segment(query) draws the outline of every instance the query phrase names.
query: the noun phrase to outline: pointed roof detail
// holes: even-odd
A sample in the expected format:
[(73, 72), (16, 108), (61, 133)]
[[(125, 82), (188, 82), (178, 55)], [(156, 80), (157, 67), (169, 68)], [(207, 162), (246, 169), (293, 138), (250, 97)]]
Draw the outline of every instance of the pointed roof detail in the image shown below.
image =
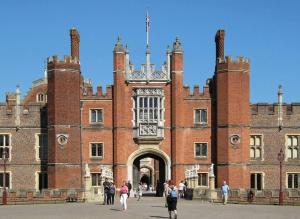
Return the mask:
[(182, 52), (181, 42), (180, 41), (178, 37), (176, 37), (175, 42), (173, 44), (173, 52)]
[(114, 48), (114, 52), (125, 52), (125, 50), (121, 42), (121, 39), (118, 35), (117, 41)]

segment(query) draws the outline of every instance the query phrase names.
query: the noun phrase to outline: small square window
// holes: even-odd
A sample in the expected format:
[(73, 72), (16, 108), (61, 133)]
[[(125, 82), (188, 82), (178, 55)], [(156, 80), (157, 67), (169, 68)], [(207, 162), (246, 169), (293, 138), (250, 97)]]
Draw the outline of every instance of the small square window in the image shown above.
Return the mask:
[(207, 124), (207, 110), (205, 109), (195, 109), (194, 112), (194, 123), (197, 124)]
[(287, 174), (288, 188), (291, 189), (299, 189), (300, 187), (299, 188), (300, 182), (300, 173), (289, 173)]
[(263, 174), (261, 173), (253, 173), (252, 172), (250, 181), (251, 189), (255, 189), (259, 191), (263, 189)]
[(91, 173), (92, 182), (92, 186), (95, 187), (101, 186), (101, 174), (99, 173)]
[(91, 150), (91, 157), (96, 158), (102, 158), (103, 156), (103, 144), (101, 143), (92, 143), (90, 144)]
[(208, 173), (198, 173), (198, 186), (208, 186)]
[(195, 157), (201, 157), (199, 158), (206, 157), (207, 157), (207, 143), (195, 143)]
[(101, 109), (90, 109), (90, 123), (102, 123), (103, 121), (103, 110)]

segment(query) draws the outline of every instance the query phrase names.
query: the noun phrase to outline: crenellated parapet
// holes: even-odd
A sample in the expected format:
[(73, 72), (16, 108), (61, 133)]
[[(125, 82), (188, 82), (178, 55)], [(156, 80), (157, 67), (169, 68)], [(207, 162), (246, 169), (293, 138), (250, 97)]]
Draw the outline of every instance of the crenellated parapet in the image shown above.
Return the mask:
[[(251, 104), (250, 109), (251, 107), (251, 115), (254, 116), (262, 116), (275, 115), (277, 116), (279, 110), (279, 106), (278, 103), (254, 103), (256, 104)], [(286, 104), (288, 103), (283, 103), (282, 106), (282, 111), (283, 115), (294, 115), (299, 114), (300, 116), (300, 103), (294, 103)]]
[(102, 86), (97, 86), (96, 92), (93, 91), (93, 87), (92, 86), (82, 87), (81, 98), (82, 99), (94, 99), (98, 100), (103, 99), (112, 99), (112, 87), (113, 86), (110, 85), (106, 86), (106, 90), (107, 91), (103, 92)]
[(47, 59), (47, 63), (48, 73), (52, 70), (57, 70), (66, 71), (74, 69), (75, 70), (80, 70), (80, 62), (78, 58), (76, 57), (69, 56), (65, 56), (63, 57), (65, 58), (61, 59), (56, 55), (52, 56), (51, 56)]
[(200, 91), (199, 85), (195, 85), (193, 89), (193, 92), (190, 91), (190, 87), (188, 86), (184, 86), (183, 89), (183, 97), (186, 98), (196, 98), (194, 99), (203, 98), (209, 98), (211, 97), (210, 94), (209, 86), (207, 85), (204, 86), (201, 92), (201, 89)]
[(231, 59), (233, 58), (230, 56), (226, 56), (225, 59), (219, 58), (217, 59), (216, 68), (216, 73), (227, 71), (237, 71), (248, 72), (249, 70), (250, 64), (250, 60), (241, 56), (239, 56), (235, 59)]

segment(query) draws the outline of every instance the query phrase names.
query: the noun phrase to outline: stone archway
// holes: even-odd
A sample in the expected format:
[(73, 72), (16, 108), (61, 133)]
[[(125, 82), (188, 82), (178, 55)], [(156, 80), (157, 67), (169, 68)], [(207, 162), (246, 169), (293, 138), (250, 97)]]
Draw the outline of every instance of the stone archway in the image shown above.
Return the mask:
[(171, 179), (171, 161), (169, 156), (164, 152), (157, 147), (145, 147), (139, 149), (135, 151), (128, 157), (127, 166), (127, 172), (128, 180), (132, 182), (134, 185), (133, 174), (134, 170), (133, 172), (134, 163), (135, 161), (143, 158), (148, 157), (160, 160), (161, 162), (159, 163), (163, 163), (164, 167), (164, 172), (160, 174), (163, 175), (163, 180), (167, 180)]

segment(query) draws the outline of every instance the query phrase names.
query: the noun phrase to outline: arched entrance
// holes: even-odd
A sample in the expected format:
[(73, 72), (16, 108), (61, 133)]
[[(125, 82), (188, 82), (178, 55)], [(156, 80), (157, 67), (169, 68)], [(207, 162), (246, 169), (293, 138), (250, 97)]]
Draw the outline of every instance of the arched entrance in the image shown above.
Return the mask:
[[(129, 156), (127, 164), (128, 170), (128, 178), (132, 183), (134, 189), (137, 188), (139, 181), (148, 181), (149, 185), (148, 189), (151, 185), (155, 192), (158, 187), (158, 195), (162, 195), (164, 181), (171, 178), (171, 169), (170, 171), (171, 164), (169, 156), (167, 154), (155, 147), (156, 148), (143, 148), (138, 150), (134, 152)], [(147, 173), (147, 168), (149, 170)], [(146, 170), (140, 171), (144, 169)]]

